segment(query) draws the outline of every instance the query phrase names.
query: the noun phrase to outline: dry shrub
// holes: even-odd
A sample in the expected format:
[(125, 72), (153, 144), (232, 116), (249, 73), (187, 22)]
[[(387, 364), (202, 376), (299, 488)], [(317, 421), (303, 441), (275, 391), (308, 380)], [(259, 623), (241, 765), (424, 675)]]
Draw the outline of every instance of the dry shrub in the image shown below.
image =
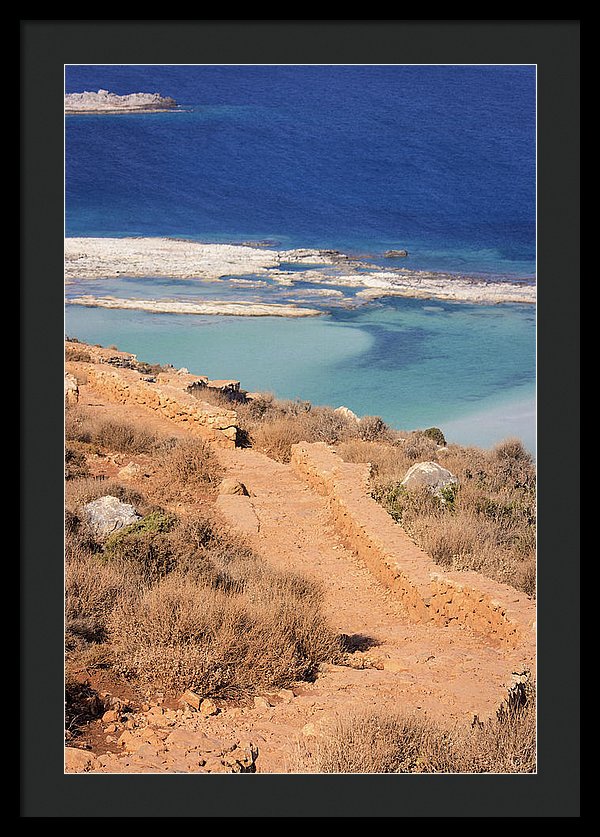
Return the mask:
[(253, 447), (262, 451), (272, 458), (282, 462), (289, 462), (291, 455), (291, 445), (301, 442), (323, 442), (331, 445), (356, 436), (359, 428), (355, 421), (327, 407), (313, 407), (308, 410), (302, 410), (296, 413), (287, 413), (268, 420), (264, 418), (248, 432)]
[[(86, 502), (108, 493), (134, 501), (138, 510), (147, 506), (145, 499), (106, 480), (70, 480), (70, 507), (66, 515), (66, 593), (67, 671), (77, 671), (102, 664), (142, 684), (165, 690), (195, 688), (206, 694), (225, 697), (246, 696), (258, 689), (284, 687), (297, 680), (314, 677), (321, 661), (334, 659), (341, 652), (337, 636), (330, 630), (322, 613), (322, 590), (302, 576), (274, 570), (258, 558), (241, 538), (231, 534), (219, 518), (202, 516), (180, 522), (171, 514), (150, 507), (142, 519), (116, 532), (100, 545), (80, 522), (77, 513)], [(188, 447), (177, 445), (165, 453), (184, 454), (183, 466), (176, 461), (178, 479), (196, 484), (199, 467), (188, 468)], [(194, 442), (192, 454), (198, 454), (199, 446)]]
[(359, 438), (364, 441), (370, 442), (377, 441), (392, 441), (392, 436), (389, 426), (378, 416), (364, 416), (359, 420), (357, 429)]
[(223, 393), (207, 388), (197, 390), (197, 397), (212, 404), (235, 409), (241, 438), (249, 445), (265, 453), (276, 461), (286, 462), (290, 460), (292, 445), (302, 441), (332, 444), (356, 437), (361, 433), (367, 438), (391, 438), (391, 432), (380, 417), (364, 417), (361, 424), (329, 407), (313, 406), (310, 402), (299, 400), (279, 400), (269, 393), (262, 393), (249, 398), (239, 393)]
[(110, 420), (96, 421), (93, 428), (91, 441), (103, 448), (113, 451), (132, 454), (148, 453), (152, 451), (158, 442), (156, 435), (142, 427), (138, 427), (125, 422)]
[(331, 658), (336, 649), (336, 638), (328, 629), (320, 611), (311, 599), (305, 600), (293, 597), (287, 587), (284, 595), (275, 587), (262, 588), (252, 583), (250, 596), (247, 582), (241, 591), (199, 585), (196, 579), (182, 573), (173, 573), (151, 588), (141, 592), (137, 600), (121, 602), (110, 617), (110, 635), (114, 650), (117, 670), (137, 681), (170, 690), (191, 688), (206, 696), (241, 697), (261, 688), (286, 686), (297, 680), (313, 676), (320, 662)]
[(99, 555), (89, 555), (85, 557), (81, 556), (68, 562), (66, 569), (66, 627), (69, 632), (80, 636), (89, 642), (101, 642), (105, 639), (106, 620), (123, 589), (124, 575), (119, 569), (103, 561)]
[(306, 428), (302, 422), (293, 417), (281, 417), (260, 425), (251, 433), (252, 446), (264, 453), (271, 458), (281, 462), (289, 462), (291, 455), (291, 446), (306, 440)]
[(109, 536), (104, 544), (103, 557), (114, 564), (122, 564), (124, 572), (133, 572), (149, 582), (165, 576), (175, 568), (177, 561), (176, 551), (170, 537), (177, 521), (173, 515), (160, 511), (154, 511), (137, 521), (118, 530)]
[(124, 572), (122, 567), (105, 561), (100, 549), (74, 515), (68, 515), (65, 528), (65, 625), (67, 632), (79, 636), (87, 642), (102, 642), (105, 638), (107, 619), (118, 598), (135, 589), (139, 581), (131, 572)]
[(299, 745), (294, 772), (325, 773), (498, 773), (507, 774), (536, 772), (536, 745), (535, 692), (530, 688), (522, 702), (510, 701), (502, 706), (495, 717), (483, 723), (477, 721), (470, 727), (455, 727), (447, 729), (424, 719), (392, 715), (370, 714), (357, 715), (351, 718), (337, 718), (325, 729), (322, 737), (310, 745), (303, 743)]
[(146, 453), (152, 452), (160, 442), (156, 435), (143, 426), (137, 426), (128, 422), (106, 419), (96, 415), (88, 409), (79, 405), (67, 407), (65, 415), (65, 436), (67, 441), (90, 444), (111, 451), (133, 454)]
[(418, 461), (436, 461), (438, 446), (435, 441), (424, 433), (418, 431), (407, 436), (402, 446), (404, 455), (413, 464)]
[(88, 475), (89, 471), (85, 454), (71, 445), (65, 445), (65, 479), (68, 480), (80, 477), (84, 477)]
[(72, 677), (67, 677), (65, 688), (65, 730), (69, 739), (77, 736), (84, 725), (103, 714), (104, 708), (100, 695), (87, 683), (80, 683)]
[(158, 469), (156, 484), (157, 489), (164, 499), (180, 498), (185, 495), (190, 496), (195, 490), (214, 491), (223, 477), (223, 471), (216, 456), (209, 443), (201, 439), (184, 439), (178, 440), (172, 439), (169, 443), (164, 445), (157, 457)]
[(65, 350), (65, 360), (68, 362), (80, 362), (89, 363), (94, 362), (90, 354), (82, 348), (67, 346)]
[(90, 419), (89, 412), (79, 406), (76, 405), (72, 406), (68, 406), (65, 413), (65, 437), (67, 441), (82, 443), (90, 443), (92, 439), (92, 427)]

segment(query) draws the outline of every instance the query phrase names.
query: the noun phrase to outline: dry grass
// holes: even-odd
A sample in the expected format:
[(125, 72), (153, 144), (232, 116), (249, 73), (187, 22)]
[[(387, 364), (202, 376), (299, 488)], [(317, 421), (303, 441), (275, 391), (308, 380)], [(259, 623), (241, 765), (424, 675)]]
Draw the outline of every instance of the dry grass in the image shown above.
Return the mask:
[(94, 414), (90, 410), (80, 406), (73, 406), (66, 409), (65, 428), (65, 435), (68, 442), (84, 443), (113, 452), (118, 452), (132, 454), (148, 453), (154, 451), (161, 441), (157, 436), (146, 428), (126, 422), (104, 419)]
[(295, 598), (288, 587), (285, 591), (259, 586), (252, 577), (243, 579), (238, 589), (199, 585), (196, 578), (176, 572), (141, 593), (137, 599), (121, 603), (112, 614), (110, 632), (118, 670), (141, 683), (161, 686), (168, 690), (192, 688), (204, 695), (227, 697), (242, 697), (262, 688), (281, 687), (314, 676), (320, 663), (332, 657), (338, 649), (335, 636), (328, 630), (319, 608), (312, 601)]
[(65, 445), (65, 479), (69, 480), (80, 477), (84, 477), (89, 475), (85, 453), (72, 445)]
[(293, 772), (316, 773), (474, 773), (534, 773), (536, 769), (536, 739), (535, 692), (531, 688), (521, 693), (519, 701), (511, 700), (500, 709), (496, 717), (484, 723), (476, 722), (470, 727), (445, 728), (421, 718), (376, 714), (364, 714), (349, 718), (335, 718), (323, 732), (323, 736), (310, 745), (304, 743), (299, 746)]
[[(349, 440), (335, 447), (346, 461), (372, 463), (372, 494), (435, 561), (448, 569), (477, 571), (529, 594), (535, 596), (536, 534), (535, 468), (531, 458), (518, 440), (507, 440), (490, 451), (451, 445), (444, 451), (438, 451), (434, 441), (419, 432), (393, 444)], [(442, 501), (425, 489), (408, 492), (399, 484), (413, 463), (414, 449), (420, 450), (419, 461), (427, 460), (438, 461), (459, 478), (459, 486)]]
[(114, 534), (103, 546), (93, 541), (74, 513), (67, 516), (66, 593), (67, 672), (97, 666), (111, 666), (115, 671), (138, 684), (168, 692), (192, 687), (205, 695), (246, 698), (259, 689), (283, 687), (295, 681), (314, 677), (321, 661), (337, 659), (341, 653), (340, 639), (330, 630), (322, 613), (322, 590), (312, 582), (297, 574), (278, 572), (261, 561), (242, 540), (230, 534), (222, 522), (206, 516), (180, 522), (164, 512), (152, 511), (142, 520)]
[(158, 492), (165, 500), (189, 497), (199, 490), (213, 493), (223, 477), (223, 471), (214, 452), (209, 443), (201, 439), (183, 439), (173, 440), (163, 445), (156, 458), (158, 469), (155, 482)]
[(196, 393), (198, 398), (216, 406), (234, 409), (237, 414), (240, 436), (246, 446), (250, 446), (281, 462), (289, 462), (292, 445), (302, 441), (335, 444), (348, 439), (393, 440), (396, 435), (378, 416), (367, 416), (357, 421), (342, 414), (330, 407), (313, 406), (310, 402), (298, 400), (279, 400), (269, 393), (259, 393), (248, 399), (241, 393), (223, 393), (207, 388), (202, 388)]

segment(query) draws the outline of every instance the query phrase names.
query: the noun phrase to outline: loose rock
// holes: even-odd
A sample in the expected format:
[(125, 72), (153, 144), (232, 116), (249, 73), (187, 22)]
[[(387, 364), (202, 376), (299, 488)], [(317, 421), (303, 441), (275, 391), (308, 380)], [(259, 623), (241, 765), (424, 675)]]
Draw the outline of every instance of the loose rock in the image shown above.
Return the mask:
[(458, 483), (458, 478), (447, 469), (435, 462), (429, 461), (425, 462), (417, 463), (409, 468), (401, 484), (409, 490), (424, 487), (429, 488), (432, 492), (437, 494), (444, 488)]
[(218, 493), (222, 495), (238, 495), (249, 496), (249, 492), (244, 484), (232, 478), (225, 478), (219, 486)]
[(117, 497), (106, 495), (86, 504), (83, 508), (83, 519), (96, 537), (100, 539), (105, 539), (113, 532), (135, 522), (141, 518), (132, 505), (120, 501)]

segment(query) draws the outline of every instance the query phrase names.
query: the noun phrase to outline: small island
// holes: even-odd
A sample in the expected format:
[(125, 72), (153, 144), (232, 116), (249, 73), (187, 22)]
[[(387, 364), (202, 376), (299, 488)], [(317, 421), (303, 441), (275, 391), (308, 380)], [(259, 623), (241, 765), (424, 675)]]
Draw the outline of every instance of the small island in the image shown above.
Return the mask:
[(173, 109), (177, 107), (177, 103), (172, 97), (164, 97), (158, 93), (135, 93), (123, 95), (114, 94), (106, 90), (101, 89), (96, 92), (86, 92), (65, 94), (65, 113), (108, 113), (135, 112), (154, 113)]

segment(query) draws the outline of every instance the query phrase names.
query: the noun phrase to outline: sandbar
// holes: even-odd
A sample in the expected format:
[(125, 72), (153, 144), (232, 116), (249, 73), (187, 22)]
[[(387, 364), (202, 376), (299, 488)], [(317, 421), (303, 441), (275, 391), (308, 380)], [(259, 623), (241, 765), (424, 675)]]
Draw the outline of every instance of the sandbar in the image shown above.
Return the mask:
[(66, 304), (118, 309), (138, 310), (159, 313), (204, 315), (248, 316), (310, 317), (319, 316), (324, 312), (315, 309), (299, 307), (292, 304), (274, 304), (240, 301), (192, 302), (169, 300), (151, 300), (125, 299), (113, 297), (84, 296), (66, 299)]

